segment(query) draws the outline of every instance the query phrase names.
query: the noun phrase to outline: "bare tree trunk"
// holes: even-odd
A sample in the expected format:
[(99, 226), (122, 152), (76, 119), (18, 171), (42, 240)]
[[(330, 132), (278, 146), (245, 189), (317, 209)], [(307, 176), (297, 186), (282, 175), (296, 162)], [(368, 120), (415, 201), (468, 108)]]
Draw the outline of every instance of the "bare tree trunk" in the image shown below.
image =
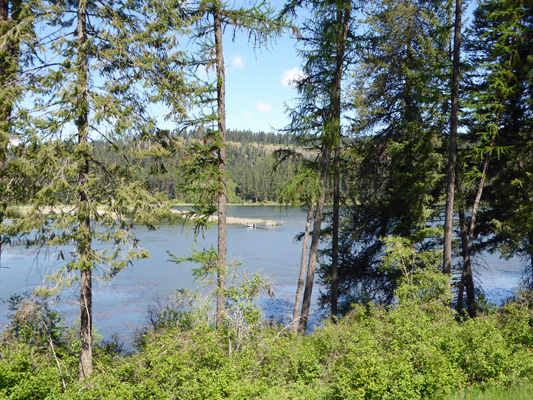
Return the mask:
[(457, 151), (457, 137), (459, 98), (460, 51), (462, 14), (462, 0), (456, 0), (454, 39), (453, 60), (451, 107), (451, 120), (449, 150), (449, 156), (447, 174), (447, 189), (444, 234), (443, 265), (443, 273), (451, 275), (452, 244), (453, 228), (453, 221), (455, 182), (455, 174)]
[(226, 205), (227, 201), (226, 154), (225, 140), (226, 134), (225, 97), (225, 72), (223, 48), (222, 36), (220, 3), (217, 1), (214, 7), (214, 23), (216, 58), (217, 86), (217, 99), (218, 133), (220, 137), (221, 144), (218, 154), (219, 171), (221, 176), (220, 188), (218, 194), (217, 204), (218, 210), (218, 250), (217, 277), (217, 326), (223, 320), (225, 312), (225, 289), (227, 248), (226, 243)]
[(340, 148), (335, 149), (334, 165), (335, 169), (334, 182), (333, 212), (332, 235), (332, 260), (331, 283), (331, 316), (334, 321), (338, 314), (338, 287), (339, 283), (338, 278), (339, 241), (339, 225), (340, 203)]
[(294, 307), (292, 323), (292, 329), (295, 333), (298, 328), (298, 323), (302, 298), (303, 287), (306, 274), (307, 260), (308, 242), (310, 234), (310, 229), (313, 216), (314, 208), (314, 204), (312, 204), (308, 212), (302, 246), (301, 262)]
[[(457, 305), (456, 309), (458, 313), (462, 315), (464, 311), (463, 308), (463, 304), (465, 284), (468, 274), (465, 270), (470, 269), (470, 279), (472, 276), (471, 269), (471, 265), (466, 266), (465, 261), (466, 257), (465, 253), (468, 246), (468, 230), (466, 226), (466, 217), (464, 199), (458, 204), (459, 212), (459, 226), (461, 230), (461, 254), (463, 258), (463, 261), (461, 269), (461, 273), (457, 287)], [(457, 189), (461, 194), (463, 191), (463, 186), (461, 178), (461, 174), (458, 170), (456, 174), (456, 181)]]
[(299, 333), (303, 335), (306, 333), (313, 287), (318, 254), (318, 248), (320, 239), (321, 227), (323, 216), (323, 211), (325, 200), (325, 195), (327, 187), (327, 183), (330, 157), (330, 150), (323, 145), (321, 157), (320, 158), (319, 167), (323, 189), (316, 207), (311, 245), (309, 256), (309, 263), (308, 267), (301, 313), (299, 324)]
[[(462, 203), (459, 207), (459, 220), (461, 235), (461, 239), (462, 245), (461, 245), (463, 260), (464, 262), (465, 251), (468, 241), (468, 234), (466, 224), (466, 220), (464, 206)], [(459, 314), (463, 314), (464, 289), (465, 283), (465, 275), (464, 273), (465, 269), (465, 265), (463, 261), (460, 275), (460, 279), (457, 288), (458, 292), (457, 297), (457, 302), (456, 309)]]
[[(79, 372), (79, 378), (83, 379), (92, 375), (93, 370), (92, 359), (92, 275), (90, 209), (90, 200), (88, 190), (89, 162), (89, 154), (84, 150), (80, 154), (79, 167), (78, 188), (80, 195), (80, 203), (78, 208), (79, 230), (79, 236), (77, 245), (78, 253), (82, 266), (80, 272), (80, 336), (81, 346)], [(78, 142), (81, 147), (88, 143), (88, 96), (87, 87), (88, 63), (86, 49), (87, 42), (86, 33), (86, 21), (87, 17), (86, 10), (86, 0), (78, 0), (78, 19), (77, 34), (78, 38), (77, 73), (78, 84), (77, 103), (78, 118), (77, 122), (78, 134)]]
[[(468, 235), (467, 245), (463, 252), (463, 266), (461, 279), (462, 285), (462, 292), (466, 286), (467, 302), (467, 310), (470, 317), (474, 318), (476, 315), (476, 306), (472, 272), (471, 261), (471, 255), (472, 243), (470, 239), (470, 235)], [(462, 313), (462, 303), (463, 301), (461, 297), (461, 302), (460, 306), (461, 308), (460, 313)]]
[(525, 275), (526, 284), (527, 289), (532, 290), (533, 290), (533, 231), (529, 231), (528, 236), (528, 250), (530, 262), (529, 268), (526, 268)]
[(93, 372), (92, 357), (92, 272), (90, 267), (81, 270), (80, 295), (80, 336), (81, 346), (79, 370), (79, 376), (80, 380), (91, 376)]
[(473, 318), (477, 315), (477, 311), (475, 295), (475, 291), (472, 270), (472, 266), (470, 254), (468, 256), (468, 262), (465, 260), (463, 272), (463, 278), (464, 284), (466, 288), (467, 302), (467, 309), (470, 317)]
[[(475, 295), (471, 269), (471, 254), (473, 246), (475, 223), (480, 202), (483, 190), (490, 159), (490, 152), (485, 157), (480, 181), (478, 187), (472, 210), (469, 228), (468, 231), (468, 240), (463, 255), (463, 275), (467, 293), (467, 302), (468, 312), (471, 318), (476, 317), (476, 310)], [(490, 140), (490, 147), (494, 146), (495, 137), (493, 136)]]

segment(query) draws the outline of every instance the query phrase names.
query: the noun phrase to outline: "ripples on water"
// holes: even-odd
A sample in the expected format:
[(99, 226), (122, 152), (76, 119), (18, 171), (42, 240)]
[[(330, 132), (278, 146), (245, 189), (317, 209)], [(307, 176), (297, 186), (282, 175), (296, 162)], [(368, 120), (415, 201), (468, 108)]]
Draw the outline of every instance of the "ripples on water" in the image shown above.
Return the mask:
[[(116, 332), (122, 340), (129, 344), (133, 338), (134, 332), (145, 324), (147, 306), (156, 302), (158, 298), (169, 296), (178, 288), (195, 288), (196, 284), (191, 276), (191, 270), (195, 265), (185, 263), (179, 266), (170, 262), (167, 250), (179, 256), (188, 254), (192, 245), (199, 250), (216, 244), (216, 228), (206, 231), (195, 243), (192, 233), (183, 231), (180, 227), (163, 226), (153, 232), (139, 226), (135, 232), (142, 246), (150, 251), (150, 259), (140, 260), (124, 270), (110, 281), (97, 283), (94, 288), (94, 325), (105, 338)], [(240, 225), (230, 225), (227, 232), (228, 248), (228, 261), (240, 260), (243, 269), (250, 273), (259, 272), (273, 277), (275, 295), (274, 299), (262, 298), (260, 303), (266, 318), (285, 323), (291, 319), (301, 254), (301, 243), (294, 241), (294, 236), (305, 228), (305, 214), (297, 210), (275, 212), (274, 207), (258, 206), (228, 207), (228, 215), (236, 217), (283, 221), (282, 226), (271, 227), (259, 226), (255, 229)], [(23, 246), (5, 247), (0, 259), (0, 316), (0, 324), (6, 324), (9, 313), (7, 301), (11, 295), (33, 290), (42, 282), (47, 271), (55, 270), (60, 263), (57, 259), (57, 253), (36, 252)], [(488, 300), (498, 304), (514, 293), (522, 272), (518, 259), (504, 260), (495, 255), (489, 255), (485, 260), (485, 268), (478, 266), (476, 270), (476, 282), (482, 283)], [(69, 323), (79, 315), (75, 297), (76, 287), (62, 293), (56, 304), (57, 308)], [(321, 315), (316, 306), (312, 311), (311, 323), (317, 324)], [(313, 296), (315, 305), (319, 292), (319, 287), (315, 286)]]

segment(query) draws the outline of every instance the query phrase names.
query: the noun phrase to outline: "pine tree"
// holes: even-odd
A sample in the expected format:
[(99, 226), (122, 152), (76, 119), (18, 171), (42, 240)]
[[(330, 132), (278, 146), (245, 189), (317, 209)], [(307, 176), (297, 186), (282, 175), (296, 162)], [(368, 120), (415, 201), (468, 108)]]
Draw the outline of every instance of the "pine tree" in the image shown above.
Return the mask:
[(495, 228), (490, 245), (493, 248), (497, 247), (506, 256), (514, 255), (520, 257), (525, 263), (524, 284), (530, 291), (533, 287), (533, 228), (530, 217), (533, 211), (533, 179), (533, 153), (532, 149), (533, 115), (533, 2), (527, 1), (520, 3), (499, 3), (504, 10), (508, 6), (521, 16), (517, 22), (520, 34), (517, 38), (517, 58), (513, 67), (513, 74), (516, 78), (516, 89), (507, 101), (507, 105), (498, 134), (498, 144), (505, 146), (506, 151), (493, 159), (493, 171), (486, 197), (487, 207), (481, 211), (480, 221), (491, 221), (491, 226)]
[(398, 275), (393, 271), (385, 271), (380, 267), (384, 249), (383, 239), (390, 235), (403, 237), (422, 246), (423, 250), (436, 249), (439, 239), (430, 222), (438, 216), (438, 205), (442, 191), (443, 168), (442, 137), (448, 118), (446, 114), (448, 50), (450, 39), (450, 4), (437, 1), (385, 1), (373, 1), (368, 7), (364, 33), (360, 41), (359, 63), (353, 74), (351, 99), (355, 109), (353, 129), (359, 135), (349, 152), (354, 166), (344, 170), (347, 175), (349, 203), (342, 221), (339, 245), (343, 253), (340, 259), (340, 293), (347, 302), (374, 299), (392, 301)]
[(23, 184), (24, 178), (23, 169), (16, 160), (16, 153), (24, 152), (24, 147), (19, 136), (18, 125), (24, 125), (16, 123), (19, 112), (18, 107), (23, 96), (24, 87), (27, 82), (21, 75), (25, 72), (22, 65), (30, 66), (32, 61), (31, 47), (34, 38), (33, 25), (35, 11), (33, 2), (24, 3), (20, 0), (5, 0), (0, 2), (0, 194), (0, 227), (0, 254), (2, 250), (2, 244), (4, 240), (9, 240), (9, 236), (14, 234), (10, 228), (2, 223), (11, 203), (21, 199), (27, 194), (27, 183)]
[[(527, 92), (531, 90), (530, 71), (531, 17), (531, 2), (500, 0), (483, 2), (475, 12), (474, 29), (474, 37), (470, 44), (470, 55), (472, 62), (478, 67), (473, 70), (471, 79), (474, 83), (469, 94), (469, 107), (472, 111), (470, 129), (471, 146), (464, 157), (473, 160), (462, 174), (475, 189), (469, 221), (464, 220), (462, 278), (459, 287), (459, 298), (462, 298), (463, 287), (467, 287), (467, 307), (470, 316), (475, 316), (476, 308), (471, 259), (478, 233), (477, 219), (486, 185), (492, 181), (491, 176), (496, 176), (494, 188), (501, 185), (502, 181), (517, 185), (528, 184), (527, 170), (518, 180), (510, 178), (516, 175), (512, 166), (517, 161), (514, 157), (510, 165), (501, 162), (501, 157), (506, 159), (518, 141), (521, 155), (518, 157), (528, 164), (527, 147), (528, 139), (523, 143), (524, 134), (528, 135), (527, 111), (530, 106)], [(497, 232), (502, 233), (502, 211), (517, 207), (523, 210), (528, 208), (528, 194), (516, 202), (516, 198), (506, 205), (510, 193), (505, 190), (501, 192), (496, 191), (491, 194), (489, 185), (489, 204), (495, 205), (499, 208), (488, 208), (486, 214), (494, 218), (490, 223), (497, 228)], [(520, 223), (521, 229), (511, 223), (514, 232), (520, 232), (522, 243), (528, 243), (530, 237), (528, 223)], [(505, 243), (505, 234), (499, 238), (494, 238), (489, 241), (497, 244), (500, 239)], [(481, 212), (481, 222), (488, 220)], [(523, 247), (529, 255), (529, 244)], [(462, 308), (462, 302), (458, 300), (458, 308)]]
[[(94, 273), (109, 279), (135, 259), (149, 256), (139, 245), (133, 233), (134, 224), (143, 224), (152, 228), (165, 211), (161, 195), (150, 190), (145, 178), (149, 171), (143, 171), (144, 159), (168, 156), (169, 152), (165, 148), (165, 132), (158, 130), (154, 119), (147, 113), (150, 102), (160, 101), (165, 81), (180, 82), (180, 75), (168, 70), (165, 49), (171, 39), (160, 21), (148, 15), (158, 4), (146, 2), (143, 7), (127, 1), (101, 2), (80, 0), (76, 2), (56, 2), (43, 6), (45, 20), (51, 33), (41, 42), (40, 75), (35, 76), (30, 87), (34, 108), (25, 133), (31, 140), (25, 159), (33, 166), (35, 193), (30, 200), (29, 210), (13, 220), (14, 225), (36, 233), (36, 239), (49, 246), (59, 246), (66, 263), (48, 279), (57, 286), (41, 290), (46, 292), (79, 282), (80, 320), (80, 339), (81, 343), (79, 377), (83, 379), (92, 374), (92, 301)], [(118, 153), (125, 163), (106, 162), (106, 158), (98, 158), (93, 145), (96, 139), (110, 144), (110, 151)], [(67, 254), (63, 247), (75, 243), (74, 251)], [(94, 243), (109, 243), (103, 249)], [(160, 85), (154, 88), (156, 80)]]
[(264, 2), (248, 7), (232, 8), (220, 0), (200, 0), (189, 5), (188, 14), (192, 16), (194, 24), (193, 38), (200, 50), (191, 61), (192, 66), (215, 70), (215, 83), (197, 89), (196, 94), (198, 100), (197, 105), (201, 108), (199, 117), (189, 123), (198, 126), (203, 135), (202, 139), (194, 142), (190, 148), (186, 163), (187, 179), (185, 188), (201, 194), (193, 210), (194, 221), (200, 228), (207, 224), (210, 216), (216, 212), (218, 218), (217, 263), (217, 323), (221, 322), (224, 316), (225, 300), (226, 240), (227, 167), (226, 141), (225, 67), (224, 63), (223, 32), (227, 27), (235, 33), (239, 31), (245, 32), (254, 46), (266, 45), (270, 39), (279, 35), (286, 25), (284, 20), (275, 18), (273, 9)]
[[(316, 145), (320, 154), (317, 160), (317, 168), (323, 188), (316, 204), (305, 288), (299, 323), (299, 333), (306, 332), (317, 261), (321, 228), (332, 152), (340, 148), (341, 138), (341, 97), (342, 93), (341, 85), (346, 72), (349, 49), (348, 36), (353, 24), (352, 13), (356, 7), (352, 1), (329, 1), (323, 2), (302, 1), (289, 3), (284, 12), (294, 12), (296, 6), (308, 8), (313, 18), (305, 22), (301, 29), (302, 37), (301, 42), (306, 46), (300, 52), (304, 60), (304, 77), (295, 83), (299, 96), (297, 106), (290, 111), (291, 123), (285, 130), (297, 136), (300, 142), (305, 143), (308, 138)], [(333, 290), (332, 313), (336, 314), (336, 280), (333, 278)], [(338, 213), (339, 205), (336, 201), (335, 207)]]

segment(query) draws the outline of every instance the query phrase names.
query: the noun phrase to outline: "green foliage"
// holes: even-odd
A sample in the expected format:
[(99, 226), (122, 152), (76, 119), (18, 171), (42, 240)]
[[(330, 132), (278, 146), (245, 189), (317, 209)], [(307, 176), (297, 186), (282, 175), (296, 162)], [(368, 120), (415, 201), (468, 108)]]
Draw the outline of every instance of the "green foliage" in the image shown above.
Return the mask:
[[(136, 353), (118, 357), (99, 351), (95, 351), (95, 374), (88, 382), (78, 384), (66, 374), (66, 387), (63, 394), (60, 373), (52, 356), (31, 344), (4, 341), (0, 349), (0, 388), (3, 398), (106, 399), (184, 398), (197, 399), (386, 399), (451, 398), (456, 393), (483, 389), (487, 394), (498, 393), (509, 385), (528, 382), (533, 371), (531, 305), (525, 298), (508, 304), (494, 313), (465, 321), (458, 320), (454, 312), (435, 297), (436, 301), (407, 301), (388, 308), (377, 305), (357, 306), (337, 324), (327, 323), (310, 335), (302, 337), (291, 332), (254, 323), (246, 335), (241, 336), (238, 347), (228, 345), (230, 329), (216, 329), (206, 318), (206, 312), (212, 312), (211, 302), (202, 303), (197, 295), (180, 293), (156, 319), (165, 322), (153, 325), (151, 330), (144, 333), (142, 345)], [(255, 284), (241, 281), (245, 288), (234, 286), (234, 296), (246, 307), (248, 294), (256, 292)], [(66, 371), (75, 370), (76, 358), (65, 354), (61, 359)]]
[(23, 295), (11, 296), (10, 303), (10, 309), (14, 312), (10, 317), (10, 321), (0, 339), (0, 397), (8, 399), (40, 399), (50, 398), (63, 392), (67, 384), (71, 384), (76, 376), (76, 371), (78, 360), (77, 353), (73, 352), (66, 340), (67, 330), (58, 314), (51, 306), (47, 298)]
[(192, 270), (192, 274), (196, 280), (201, 280), (206, 278), (210, 278), (213, 273), (217, 273), (217, 265), (219, 257), (216, 249), (212, 245), (210, 248), (199, 251), (191, 247), (191, 255), (179, 257), (174, 254), (170, 253), (171, 261), (176, 263), (178, 266), (185, 262), (189, 262), (199, 264), (199, 267)]
[[(189, 291), (178, 291), (173, 301), (160, 312), (156, 312), (152, 321), (152, 325), (155, 329), (160, 326), (170, 326), (193, 327), (199, 324), (208, 324), (212, 322), (208, 305), (216, 298), (217, 290), (213, 290), (218, 272), (218, 255), (216, 250), (212, 247), (201, 251), (193, 249), (190, 255), (185, 257), (177, 257), (171, 253), (171, 260), (179, 265), (184, 262), (193, 262), (201, 265), (191, 271), (200, 286), (192, 295)], [(270, 282), (257, 273), (250, 275), (245, 272), (238, 272), (239, 262), (233, 262), (225, 267), (226, 275), (226, 286), (223, 290), (225, 301), (225, 316), (223, 322), (219, 324), (227, 336), (230, 356), (234, 351), (239, 351), (243, 343), (261, 323), (261, 310), (257, 303), (257, 299), (261, 293), (265, 293), (272, 297)], [(201, 292), (206, 292), (205, 299), (201, 298)]]
[[(0, 359), (0, 397), (4, 399), (43, 399), (60, 398), (63, 390), (61, 383), (61, 374), (51, 356), (38, 351), (33, 347), (23, 343), (17, 342), (15, 343), (5, 343), (0, 346), (0, 352), (2, 356)], [(77, 359), (69, 361), (76, 363)], [(72, 383), (72, 377), (68, 380)]]
[[(212, 83), (199, 82), (196, 69), (183, 71), (186, 66), (223, 68), (221, 43), (213, 44), (210, 35), (221, 27), (210, 18), (233, 30), (247, 33), (253, 45), (263, 45), (286, 28), (286, 20), (273, 18), (273, 9), (265, 2), (232, 8), (219, 0), (144, 2), (89, 2), (88, 31), (76, 34), (78, 6), (71, 2), (4, 1), (12, 13), (0, 25), (0, 239), (22, 232), (31, 232), (31, 241), (62, 247), (78, 243), (72, 253), (60, 252), (66, 263), (49, 278), (58, 284), (44, 293), (70, 285), (78, 279), (75, 271), (99, 270), (104, 278), (111, 278), (133, 260), (148, 256), (131, 232), (136, 222), (152, 227), (169, 212), (163, 205), (165, 198), (191, 201), (198, 226), (205, 226), (226, 194), (230, 202), (279, 200), (310, 204), (326, 194), (330, 153), (341, 144), (341, 134), (359, 134), (343, 152), (346, 193), (350, 198), (341, 223), (341, 292), (347, 300), (375, 298), (392, 305), (357, 305), (337, 324), (328, 323), (304, 338), (263, 323), (256, 299), (263, 290), (270, 294), (269, 283), (257, 274), (247, 275), (221, 264), (217, 250), (193, 251), (189, 257), (171, 256), (174, 261), (200, 263), (193, 272), (208, 293), (179, 291), (171, 301), (150, 310), (150, 327), (138, 339), (138, 352), (119, 357), (119, 343), (99, 344), (95, 349), (95, 375), (84, 384), (74, 382), (82, 340), (63, 328), (58, 315), (43, 298), (13, 298), (13, 314), (0, 343), (0, 397), (16, 399), (276, 398), (367, 399), (410, 399), (440, 397), (470, 388), (490, 393), (513, 383), (527, 382), (533, 374), (533, 318), (530, 294), (522, 294), (498, 310), (487, 310), (478, 319), (462, 319), (449, 309), (448, 279), (439, 273), (438, 230), (432, 228), (441, 201), (447, 108), (451, 2), (375, 0), (366, 5), (364, 21), (349, 17), (352, 1), (295, 1), (286, 7), (311, 6), (310, 19), (303, 25), (305, 74), (297, 84), (300, 101), (288, 130), (299, 135), (300, 143), (323, 149), (322, 181), (308, 168), (298, 175), (288, 168), (271, 173), (274, 163), (267, 148), (250, 142), (289, 144), (289, 136), (225, 131), (223, 107), (213, 112), (214, 103), (223, 104), (221, 71)], [(463, 175), (472, 182), (482, 176), (476, 161), (482, 156), (495, 155), (482, 222), (492, 248), (532, 258), (531, 154), (532, 12), (531, 1), (487, 0), (477, 10), (469, 56), (474, 67), (465, 111), (471, 118), (462, 145), (462, 160), (472, 172)], [(178, 131), (192, 126), (184, 139), (160, 129), (148, 109), (164, 104)], [(226, 313), (214, 329), (214, 273), (229, 274), (227, 286), (219, 285)], [(191, 57), (182, 52), (178, 39), (181, 33), (192, 34), (200, 50)], [(46, 41), (35, 40), (34, 23), (48, 24)], [(350, 33), (339, 48), (342, 14)], [(340, 93), (341, 81), (350, 83), (352, 92)], [(352, 110), (351, 120), (340, 118), (345, 109)], [(277, 195), (281, 182), (288, 182), (286, 190)], [(350, 29), (359, 22), (367, 31)], [(331, 279), (326, 265), (322, 280)], [(112, 243), (102, 251), (99, 242)], [(34, 113), (23, 109), (31, 102)], [(22, 73), (30, 66), (34, 74)]]
[[(148, 311), (149, 329), (156, 331), (164, 331), (171, 328), (177, 327), (181, 330), (190, 330), (195, 328), (199, 324), (207, 324), (211, 321), (207, 298), (203, 298), (198, 290), (193, 292), (186, 290), (178, 289), (172, 298), (159, 302), (155, 305), (149, 306)], [(142, 331), (139, 340), (138, 346), (142, 346)]]
[(440, 272), (438, 268), (440, 264), (441, 256), (441, 252), (431, 251), (421, 251), (417, 249), (415, 244), (405, 238), (388, 236), (384, 241), (386, 247), (381, 266), (382, 269), (390, 271), (396, 275), (401, 276), (395, 295), (399, 303), (413, 301), (423, 302), (427, 303), (433, 301), (441, 301), (445, 304), (449, 304), (452, 300), (449, 288), (449, 282), (447, 277)]
[(450, 396), (443, 397), (444, 400), (526, 400), (530, 399), (533, 388), (531, 384), (513, 384), (508, 387), (491, 387), (480, 389), (475, 389), (465, 390)]

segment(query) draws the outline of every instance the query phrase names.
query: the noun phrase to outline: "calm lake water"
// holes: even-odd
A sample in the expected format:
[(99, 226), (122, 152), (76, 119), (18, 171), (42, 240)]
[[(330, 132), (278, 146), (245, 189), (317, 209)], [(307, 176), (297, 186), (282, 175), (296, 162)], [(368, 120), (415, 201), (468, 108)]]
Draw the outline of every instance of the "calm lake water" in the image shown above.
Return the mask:
[[(169, 261), (167, 250), (179, 256), (189, 254), (192, 246), (199, 250), (216, 244), (216, 226), (195, 241), (192, 232), (186, 232), (179, 226), (164, 225), (154, 232), (142, 227), (135, 229), (142, 246), (150, 252), (150, 259), (140, 260), (125, 269), (110, 281), (96, 283), (94, 287), (94, 325), (105, 338), (116, 332), (128, 348), (135, 331), (145, 324), (148, 305), (172, 295), (179, 288), (195, 288), (197, 284), (192, 280), (191, 269), (198, 266), (185, 263), (179, 266)], [(227, 237), (228, 261), (236, 260), (243, 263), (239, 268), (251, 273), (258, 272), (273, 277), (275, 296), (273, 300), (265, 298), (260, 301), (265, 316), (288, 322), (291, 316), (301, 255), (301, 242), (295, 242), (294, 237), (305, 228), (305, 215), (298, 209), (278, 210), (270, 206), (228, 206), (228, 215), (234, 217), (273, 220), (280, 221), (283, 225), (274, 227), (260, 226), (254, 229), (241, 225), (228, 225)], [(59, 264), (56, 254), (19, 246), (5, 246), (0, 259), (0, 326), (7, 322), (9, 313), (7, 301), (10, 296), (34, 289), (42, 282), (47, 272), (56, 269)], [(489, 300), (498, 303), (515, 290), (523, 270), (518, 260), (504, 260), (495, 255), (490, 255), (481, 263), (476, 266), (476, 281), (482, 284)], [(76, 287), (62, 293), (55, 305), (69, 323), (76, 318), (79, 312), (75, 299)], [(312, 321), (317, 324), (321, 315), (316, 306), (311, 310), (314, 314)], [(320, 288), (316, 286), (314, 290), (314, 305)]]

